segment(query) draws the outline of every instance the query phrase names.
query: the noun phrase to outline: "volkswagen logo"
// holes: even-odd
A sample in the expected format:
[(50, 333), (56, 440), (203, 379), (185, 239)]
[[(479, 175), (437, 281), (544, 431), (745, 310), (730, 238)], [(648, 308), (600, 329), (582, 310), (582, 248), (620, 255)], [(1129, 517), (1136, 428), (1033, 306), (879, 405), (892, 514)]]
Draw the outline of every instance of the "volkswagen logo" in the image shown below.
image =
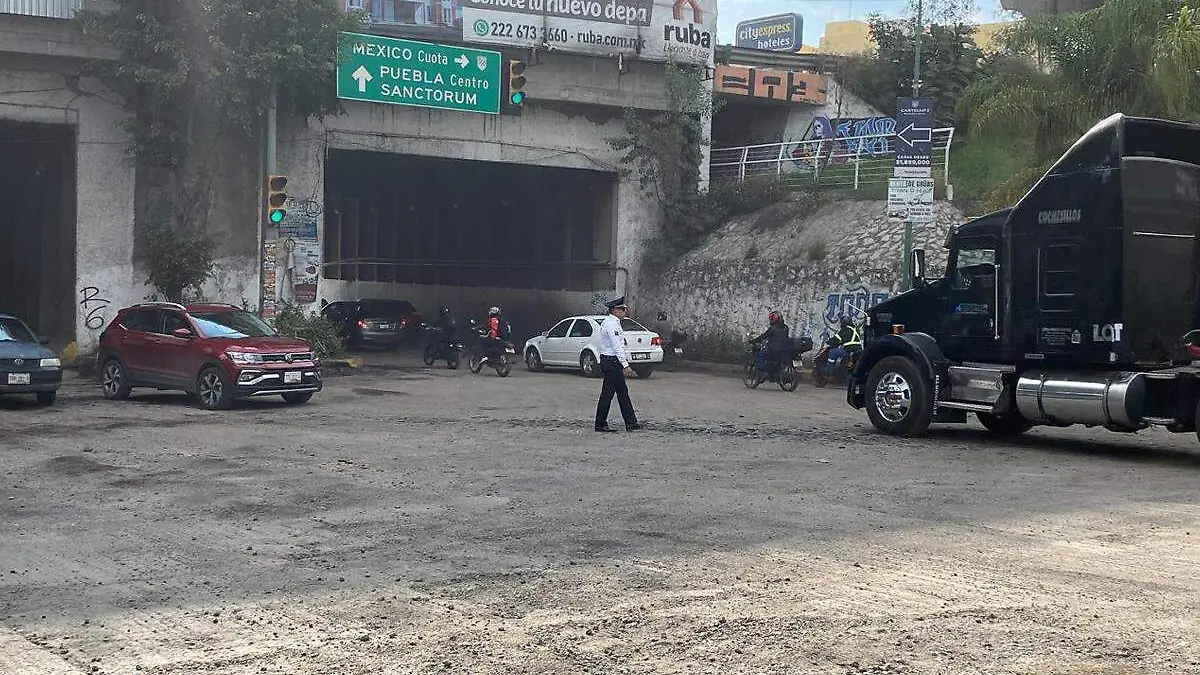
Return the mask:
[(286, 354), (284, 358), (285, 362), (289, 363), (293, 362), (294, 358), (295, 357), (291, 354)]
[(24, 359), (20, 358), (14, 358), (12, 362), (13, 364), (14, 365), (19, 366), (23, 364), (24, 363)]

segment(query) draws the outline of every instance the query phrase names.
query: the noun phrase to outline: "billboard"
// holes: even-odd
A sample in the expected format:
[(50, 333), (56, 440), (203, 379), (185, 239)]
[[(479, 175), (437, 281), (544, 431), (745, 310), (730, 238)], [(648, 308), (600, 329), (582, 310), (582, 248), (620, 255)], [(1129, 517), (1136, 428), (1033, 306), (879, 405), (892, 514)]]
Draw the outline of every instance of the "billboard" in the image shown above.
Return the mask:
[(827, 103), (827, 87), (825, 77), (815, 73), (720, 64), (715, 67), (714, 88), (715, 93), (746, 96), (792, 103), (823, 105)]
[(801, 46), (803, 34), (803, 19), (799, 14), (789, 13), (759, 18), (737, 23), (735, 31), (735, 46), (741, 48), (776, 51), (794, 52)]
[(459, 0), (463, 9), (463, 39), (468, 42), (523, 47), (609, 57), (624, 55), (646, 60), (701, 64), (712, 64), (716, 25), (716, 0)]

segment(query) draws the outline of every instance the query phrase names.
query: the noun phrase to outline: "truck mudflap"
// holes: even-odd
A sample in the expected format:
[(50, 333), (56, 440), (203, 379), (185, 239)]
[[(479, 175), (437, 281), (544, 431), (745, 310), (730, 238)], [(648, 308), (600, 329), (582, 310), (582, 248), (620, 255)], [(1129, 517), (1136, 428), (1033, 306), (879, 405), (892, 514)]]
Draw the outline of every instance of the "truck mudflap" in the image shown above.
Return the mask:
[(889, 334), (873, 340), (865, 348), (848, 380), (847, 391), (847, 403), (858, 410), (865, 407), (864, 387), (868, 376), (875, 364), (889, 356), (903, 356), (911, 359), (934, 391), (934, 400), (938, 398), (937, 385), (938, 375), (946, 369), (946, 360), (935, 339), (926, 333), (914, 332), (898, 334)]

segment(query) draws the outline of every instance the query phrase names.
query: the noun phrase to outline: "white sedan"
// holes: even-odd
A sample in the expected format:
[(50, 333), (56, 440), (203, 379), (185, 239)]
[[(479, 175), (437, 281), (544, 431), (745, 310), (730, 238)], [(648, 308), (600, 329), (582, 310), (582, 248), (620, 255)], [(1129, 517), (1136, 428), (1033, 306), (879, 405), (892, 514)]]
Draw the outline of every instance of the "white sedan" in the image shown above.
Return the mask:
[[(540, 335), (530, 338), (525, 342), (523, 355), (530, 371), (540, 371), (548, 367), (568, 367), (580, 370), (586, 377), (600, 377), (599, 359), (600, 325), (607, 316), (601, 315), (566, 317)], [(621, 320), (623, 333), (631, 358), (630, 365), (640, 378), (649, 377), (655, 365), (663, 362), (662, 338), (629, 317)]]

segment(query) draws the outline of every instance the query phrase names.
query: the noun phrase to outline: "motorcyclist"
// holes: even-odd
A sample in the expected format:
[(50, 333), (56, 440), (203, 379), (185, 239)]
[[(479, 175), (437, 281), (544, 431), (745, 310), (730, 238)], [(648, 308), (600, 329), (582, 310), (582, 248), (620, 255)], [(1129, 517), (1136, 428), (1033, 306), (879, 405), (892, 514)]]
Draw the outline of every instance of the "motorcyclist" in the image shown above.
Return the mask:
[(668, 316), (664, 311), (658, 312), (656, 321), (651, 324), (650, 329), (661, 337), (664, 342), (668, 341), (672, 333), (672, 327), (668, 320)]
[(457, 328), (457, 322), (450, 308), (444, 306), (439, 309), (439, 316), (434, 326), (437, 331), (437, 338), (439, 347), (445, 347), (452, 343), (456, 336)]
[(502, 336), (501, 323), (501, 309), (497, 306), (491, 306), (488, 311), (488, 318), (485, 325), (486, 329), (486, 334), (483, 338), (483, 344), (485, 348), (485, 354), (489, 356), (495, 356), (501, 343)]
[(789, 329), (780, 313), (776, 311), (771, 311), (768, 316), (769, 326), (765, 332), (748, 342), (757, 346), (765, 343), (764, 347), (758, 351), (755, 357), (757, 366), (760, 372), (765, 375), (773, 375), (778, 369), (781, 361), (792, 348), (792, 343), (789, 333)]
[(848, 315), (842, 315), (839, 321), (840, 327), (838, 332), (825, 341), (829, 347), (827, 367), (846, 357), (852, 352), (861, 349), (862, 343), (860, 333)]

